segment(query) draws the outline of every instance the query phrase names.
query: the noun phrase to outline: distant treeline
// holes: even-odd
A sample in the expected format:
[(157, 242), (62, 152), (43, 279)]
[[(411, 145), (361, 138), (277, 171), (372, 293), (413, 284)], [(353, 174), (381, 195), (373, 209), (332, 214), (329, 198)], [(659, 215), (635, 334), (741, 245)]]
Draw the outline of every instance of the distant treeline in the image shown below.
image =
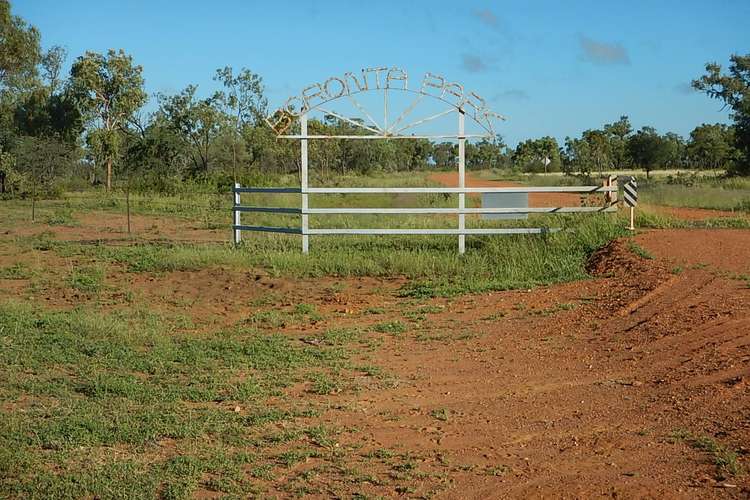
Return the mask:
[[(230, 182), (299, 171), (299, 146), (296, 141), (278, 140), (262, 120), (269, 110), (262, 78), (245, 68), (238, 72), (229, 67), (218, 69), (213, 77), (219, 89), (206, 99), (198, 96), (195, 84), (173, 95), (157, 94), (158, 110), (147, 115), (141, 111), (149, 98), (144, 89), (143, 71), (123, 49), (102, 54), (87, 51), (75, 60), (68, 75), (62, 71), (67, 52), (57, 45), (43, 52), (38, 30), (12, 13), (9, 0), (0, 0), (0, 188), (6, 196), (46, 193), (76, 185), (104, 184), (109, 190), (114, 182), (167, 192), (186, 182), (209, 182), (224, 186)], [(466, 163), (468, 169), (500, 168), (526, 172), (560, 171), (587, 174), (613, 169), (638, 168), (648, 171), (661, 168), (725, 169), (735, 174), (750, 174), (750, 96), (750, 56), (733, 56), (729, 75), (724, 75), (717, 64), (706, 65), (706, 74), (692, 85), (731, 107), (734, 125), (701, 124), (686, 139), (674, 133), (661, 134), (649, 126), (634, 131), (627, 116), (559, 144), (552, 136), (527, 140), (510, 149), (500, 137), (467, 144)], [(417, 139), (385, 141), (357, 140), (311, 141), (310, 158), (316, 174), (325, 178), (341, 174), (457, 167), (457, 144)], [(332, 116), (310, 122), (310, 133), (361, 134), (360, 128)]]

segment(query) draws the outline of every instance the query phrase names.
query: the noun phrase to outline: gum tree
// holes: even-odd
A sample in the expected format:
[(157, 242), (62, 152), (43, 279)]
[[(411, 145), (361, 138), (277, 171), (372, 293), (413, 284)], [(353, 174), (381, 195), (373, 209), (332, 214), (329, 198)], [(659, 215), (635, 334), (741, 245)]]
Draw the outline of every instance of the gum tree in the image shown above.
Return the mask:
[(178, 94), (170, 95), (159, 94), (158, 98), (160, 107), (157, 113), (157, 119), (163, 120), (180, 139), (189, 155), (193, 165), (194, 173), (208, 175), (213, 158), (214, 143), (219, 136), (226, 121), (226, 116), (220, 108), (220, 97), (218, 93), (206, 99), (196, 98), (197, 86), (190, 85)]
[(245, 125), (256, 125), (261, 122), (267, 111), (267, 100), (264, 96), (265, 88), (261, 77), (246, 68), (235, 74), (231, 65), (217, 70), (213, 79), (222, 83), (224, 87), (223, 91), (218, 93), (217, 98), (219, 103), (225, 108), (224, 112), (231, 117), (232, 131), (232, 170), (234, 181), (237, 182), (237, 142)]
[(735, 172), (742, 175), (750, 175), (750, 53), (743, 56), (736, 54), (731, 56), (728, 73), (722, 73), (722, 67), (715, 62), (705, 65), (706, 74), (691, 83), (694, 88), (705, 93), (710, 97), (721, 101), (732, 110), (731, 116), (734, 121), (734, 136), (735, 146), (739, 152), (740, 156), (735, 166)]
[(71, 87), (82, 114), (87, 117), (91, 126), (89, 132), (92, 138), (90, 142), (106, 165), (107, 175), (106, 187), (109, 192), (112, 185), (113, 163), (119, 152), (120, 145), (119, 130), (125, 128), (137, 110), (141, 108), (147, 100), (141, 66), (134, 65), (132, 57), (121, 49), (117, 51), (110, 49), (106, 56), (98, 53), (88, 52), (76, 60), (71, 69)]
[(36, 67), (41, 58), (40, 41), (40, 34), (36, 28), (27, 24), (22, 18), (11, 14), (11, 8), (9, 0), (0, 0), (0, 89), (11, 86), (15, 86), (21, 82), (32, 79), (36, 76)]

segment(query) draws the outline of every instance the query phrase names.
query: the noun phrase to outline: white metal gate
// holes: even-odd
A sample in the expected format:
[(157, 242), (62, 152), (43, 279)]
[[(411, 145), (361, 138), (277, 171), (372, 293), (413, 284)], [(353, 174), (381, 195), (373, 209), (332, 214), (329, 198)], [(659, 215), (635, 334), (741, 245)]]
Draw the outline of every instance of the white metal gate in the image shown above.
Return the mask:
[[(467, 138), (494, 138), (493, 119), (503, 117), (489, 110), (484, 99), (475, 93), (465, 91), (463, 86), (431, 73), (425, 75), (418, 90), (409, 89), (407, 73), (401, 68), (365, 68), (360, 75), (350, 73), (308, 86), (297, 96), (292, 97), (266, 120), (280, 138), (300, 140), (300, 188), (245, 187), (234, 184), (233, 241), (239, 244), (242, 231), (253, 231), (298, 234), (302, 235), (302, 252), (308, 253), (310, 235), (458, 235), (458, 252), (465, 253), (465, 235), (522, 234), (536, 234), (546, 232), (547, 228), (466, 228), (466, 214), (507, 214), (607, 212), (616, 210), (617, 185), (610, 177), (602, 186), (466, 188), (465, 149)], [(365, 140), (450, 139), (458, 141), (458, 187), (366, 188), (336, 188), (309, 187), (308, 141), (327, 139)], [(437, 193), (458, 195), (458, 205), (452, 208), (309, 208), (309, 196), (317, 194), (364, 194), (369, 193)], [(353, 228), (309, 228), (309, 216), (317, 214), (439, 214), (458, 215), (456, 228), (435, 229)], [(595, 207), (466, 208), (466, 195), (473, 193), (562, 193), (606, 194), (604, 205)], [(313, 110), (333, 116), (361, 129), (363, 135), (308, 135), (308, 119)], [(242, 205), (241, 193), (301, 194), (300, 208), (263, 207)], [(262, 226), (242, 223), (241, 213), (256, 212), (301, 215), (300, 227)], [(406, 134), (411, 130), (454, 113), (456, 117), (456, 133), (429, 135)], [(354, 97), (364, 92), (381, 92), (383, 101), (383, 117), (380, 123)], [(414, 121), (402, 124), (427, 96), (441, 103), (448, 104), (449, 108)], [(415, 95), (410, 104), (389, 125), (389, 91)], [(362, 117), (358, 120), (329, 109), (327, 103), (347, 99)], [(479, 134), (466, 133), (466, 114), (481, 129)], [(284, 135), (295, 124), (299, 124), (299, 134)], [(299, 102), (299, 111), (294, 107)]]

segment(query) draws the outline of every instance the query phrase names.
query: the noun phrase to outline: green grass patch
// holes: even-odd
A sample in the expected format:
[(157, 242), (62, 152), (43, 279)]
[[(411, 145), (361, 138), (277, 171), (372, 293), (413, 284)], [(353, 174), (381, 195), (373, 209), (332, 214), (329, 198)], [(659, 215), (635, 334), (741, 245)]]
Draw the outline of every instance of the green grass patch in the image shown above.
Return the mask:
[(314, 306), (306, 304), (297, 304), (292, 311), (287, 311), (274, 309), (256, 312), (247, 319), (247, 323), (260, 328), (271, 329), (286, 328), (284, 327), (302, 324), (313, 324), (322, 320), (323, 316), (318, 312)]
[(628, 240), (628, 246), (629, 250), (640, 257), (644, 259), (652, 260), (654, 258), (652, 254), (632, 240)]
[[(245, 467), (252, 461), (246, 452), (257, 445), (256, 434), (268, 423), (314, 414), (311, 406), (278, 403), (287, 385), (304, 381), (311, 369), (330, 377), (326, 384), (335, 384), (348, 355), (342, 347), (309, 346), (275, 334), (260, 334), (256, 329), (237, 326), (211, 335), (177, 331), (181, 321), (136, 309), (99, 314), (93, 309), (46, 311), (26, 304), (0, 302), (0, 397), (4, 401), (0, 415), (0, 497), (61, 497), (189, 498), (199, 486), (242, 497), (258, 494)], [(177, 457), (162, 453), (159, 443), (166, 440), (175, 443)], [(271, 396), (277, 403), (268, 405)]]
[[(532, 216), (526, 221), (484, 221), (474, 217), (467, 218), (469, 227), (500, 227), (513, 226), (560, 227), (563, 231), (545, 236), (477, 236), (467, 238), (467, 254), (458, 256), (456, 238), (445, 236), (386, 236), (312, 237), (310, 255), (301, 255), (299, 237), (290, 235), (256, 234), (246, 238), (240, 248), (218, 244), (177, 244), (167, 241), (151, 240), (130, 246), (118, 246), (55, 241), (49, 232), (26, 240), (27, 247), (43, 251), (52, 250), (62, 255), (85, 255), (102, 262), (117, 263), (132, 272), (163, 272), (201, 269), (212, 266), (224, 266), (239, 269), (261, 268), (276, 276), (303, 277), (338, 276), (406, 276), (413, 283), (402, 292), (407, 296), (417, 298), (533, 286), (585, 278), (584, 262), (592, 251), (624, 233), (625, 222), (616, 216), (570, 214), (555, 216)], [(134, 213), (180, 217), (202, 226), (200, 216), (207, 210), (216, 210), (216, 217), (228, 224), (230, 196), (226, 195), (223, 204), (218, 203), (219, 195), (204, 193), (189, 193), (182, 197), (137, 195), (133, 197)], [(323, 195), (310, 202), (319, 207), (352, 206), (415, 206), (432, 207), (455, 206), (457, 199), (452, 195), (385, 195)], [(393, 216), (342, 216), (312, 218), (310, 227), (389, 227), (400, 228), (455, 227), (455, 217)], [(85, 212), (93, 210), (122, 211), (121, 201), (116, 197), (84, 193), (68, 195), (62, 202), (48, 202), (50, 210)], [(339, 185), (359, 185), (405, 186), (431, 184), (424, 173), (374, 178), (358, 177), (336, 180)], [(277, 204), (299, 206), (297, 197), (248, 195), (243, 203), (263, 205)], [(272, 214), (252, 214), (252, 223), (260, 225), (299, 225), (298, 217), (280, 218)], [(472, 197), (468, 202), (475, 206), (478, 201)]]
[(713, 438), (705, 435), (697, 435), (685, 430), (675, 430), (671, 436), (673, 440), (685, 442), (695, 449), (705, 452), (711, 459), (716, 468), (717, 477), (721, 480), (742, 474), (744, 471), (739, 459), (737, 452), (720, 443)]
[(407, 325), (397, 320), (396, 321), (384, 322), (378, 323), (372, 326), (372, 330), (379, 333), (385, 333), (395, 335), (399, 335), (407, 331), (408, 329)]
[(25, 264), (21, 263), (17, 263), (12, 265), (5, 267), (0, 268), (0, 279), (8, 279), (17, 280), (30, 279), (33, 275), (33, 271)]
[(104, 286), (105, 276), (105, 271), (102, 267), (90, 266), (75, 267), (69, 275), (67, 282), (70, 287), (84, 293), (93, 294), (98, 294)]
[(339, 379), (335, 376), (326, 372), (316, 372), (309, 375), (309, 379), (311, 383), (310, 392), (320, 395), (327, 395), (337, 393), (342, 390), (342, 384)]
[(643, 203), (676, 207), (696, 208), (743, 212), (750, 212), (750, 180), (739, 178), (707, 177), (688, 176), (677, 176), (664, 179), (639, 180), (639, 197)]
[[(474, 217), (467, 218), (468, 227), (557, 227), (562, 231), (544, 235), (471, 236), (467, 238), (467, 253), (458, 255), (456, 238), (449, 236), (390, 236), (312, 237), (310, 255), (301, 254), (299, 236), (272, 234), (252, 234), (237, 248), (229, 244), (203, 243), (177, 243), (161, 240), (140, 240), (137, 244), (122, 246), (57, 241), (50, 232), (21, 240), (22, 246), (39, 251), (54, 251), (62, 256), (85, 256), (99, 262), (116, 264), (132, 272), (150, 272), (191, 271), (217, 266), (239, 269), (262, 269), (272, 275), (298, 278), (369, 276), (380, 277), (404, 276), (410, 281), (401, 291), (402, 296), (418, 299), (467, 293), (532, 287), (586, 278), (585, 263), (591, 253), (613, 239), (625, 235), (626, 222), (619, 216), (607, 214), (561, 214), (556, 216), (534, 215), (523, 221), (484, 221)], [(356, 227), (392, 227), (396, 228), (455, 227), (455, 217), (392, 216), (338, 216), (311, 221), (312, 225), (347, 228)], [(320, 199), (318, 206), (453, 206), (456, 200), (440, 195), (402, 199), (389, 194), (382, 199), (340, 195)], [(112, 204), (112, 200), (96, 200), (82, 195), (64, 201), (78, 212), (90, 203)], [(270, 225), (299, 224), (298, 216), (287, 219), (263, 219), (269, 214), (253, 214), (253, 223)], [(192, 217), (190, 211), (180, 212), (163, 211), (159, 213)], [(388, 181), (401, 186), (409, 180), (404, 176)], [(365, 184), (381, 184), (384, 179), (368, 179)], [(228, 221), (228, 204), (222, 215)], [(257, 204), (273, 201), (259, 198)], [(249, 196), (246, 203), (257, 203)], [(421, 178), (410, 182), (423, 183)]]
[(62, 226), (73, 227), (78, 226), (78, 223), (73, 216), (71, 210), (64, 208), (57, 208), (52, 214), (45, 218), (44, 222), (49, 225), (58, 226)]

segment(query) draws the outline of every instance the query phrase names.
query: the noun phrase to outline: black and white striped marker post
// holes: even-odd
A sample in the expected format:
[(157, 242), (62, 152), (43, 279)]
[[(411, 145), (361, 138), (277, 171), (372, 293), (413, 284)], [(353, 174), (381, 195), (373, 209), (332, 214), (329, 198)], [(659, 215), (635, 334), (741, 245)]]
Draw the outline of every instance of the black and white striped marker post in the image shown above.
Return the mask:
[(630, 227), (627, 229), (635, 230), (634, 223), (634, 208), (637, 204), (637, 184), (635, 178), (631, 177), (629, 181), (624, 184), (623, 190), (623, 194), (624, 200), (626, 205), (630, 207)]

